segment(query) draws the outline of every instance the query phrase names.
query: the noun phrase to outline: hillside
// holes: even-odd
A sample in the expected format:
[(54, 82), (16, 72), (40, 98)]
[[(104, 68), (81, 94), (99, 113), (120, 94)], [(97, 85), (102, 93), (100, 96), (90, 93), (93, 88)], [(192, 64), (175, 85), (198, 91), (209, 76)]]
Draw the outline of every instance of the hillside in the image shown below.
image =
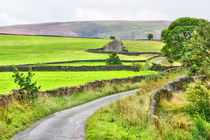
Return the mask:
[(81, 21), (77, 22), (60, 22), (48, 23), (36, 24), (20, 25), (8, 26), (0, 27), (0, 33), (13, 34), (37, 35), (55, 35), (60, 36), (81, 37), (91, 37), (108, 38), (112, 35), (115, 36), (120, 39), (127, 40), (146, 39), (148, 33), (150, 33), (154, 34), (154, 39), (160, 39), (160, 34), (163, 29), (167, 28), (170, 23), (170, 21)]

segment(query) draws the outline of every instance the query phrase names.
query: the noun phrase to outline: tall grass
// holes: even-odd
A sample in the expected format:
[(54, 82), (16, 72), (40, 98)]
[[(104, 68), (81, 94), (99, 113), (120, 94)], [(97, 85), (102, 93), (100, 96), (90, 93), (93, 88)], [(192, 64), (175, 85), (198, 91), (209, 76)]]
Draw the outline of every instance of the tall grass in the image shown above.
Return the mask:
[(94, 115), (90, 117), (86, 125), (86, 137), (88, 140), (97, 139), (133, 139), (131, 140), (139, 139), (143, 139), (150, 140), (159, 139), (161, 136), (153, 122), (152, 118), (150, 116), (149, 104), (150, 95), (156, 88), (160, 88), (170, 81), (176, 79), (176, 77), (180, 75), (185, 74), (185, 72), (179, 72), (175, 73), (166, 74), (161, 77), (154, 76), (146, 79), (140, 83), (141, 89), (134, 95), (118, 101), (108, 106), (98, 110)]

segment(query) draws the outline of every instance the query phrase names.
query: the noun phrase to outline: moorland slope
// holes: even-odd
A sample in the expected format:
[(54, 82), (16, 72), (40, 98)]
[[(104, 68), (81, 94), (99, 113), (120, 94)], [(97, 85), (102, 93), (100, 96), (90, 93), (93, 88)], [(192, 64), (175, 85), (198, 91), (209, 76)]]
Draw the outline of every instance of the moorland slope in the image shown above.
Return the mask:
[(76, 22), (56, 22), (48, 23), (36, 24), (20, 25), (8, 26), (0, 27), (0, 33), (15, 34), (36, 35), (55, 35), (59, 36), (80, 37), (86, 37), (90, 38), (95, 37), (104, 38), (108, 38), (111, 36), (115, 36), (120, 39), (127, 40), (145, 39), (147, 38), (147, 34), (150, 33), (154, 34), (154, 39), (160, 39), (160, 34), (163, 29), (167, 28), (170, 23), (170, 21), (80, 21)]

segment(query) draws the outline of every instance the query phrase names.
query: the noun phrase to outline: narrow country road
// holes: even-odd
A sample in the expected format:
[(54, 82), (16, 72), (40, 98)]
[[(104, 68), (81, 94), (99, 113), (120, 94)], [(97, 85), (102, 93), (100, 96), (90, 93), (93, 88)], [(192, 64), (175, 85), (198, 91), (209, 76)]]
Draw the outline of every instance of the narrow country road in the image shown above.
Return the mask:
[(26, 130), (15, 135), (11, 140), (84, 140), (85, 138), (85, 134), (84, 132), (85, 128), (85, 124), (88, 118), (97, 110), (102, 107), (107, 105), (111, 102), (118, 100), (126, 96), (133, 94), (140, 89), (135, 89), (137, 90), (133, 90), (112, 95), (100, 98), (84, 104), (65, 110), (55, 113), (39, 121)]
[(152, 63), (158, 64), (165, 59), (159, 59), (155, 61)]

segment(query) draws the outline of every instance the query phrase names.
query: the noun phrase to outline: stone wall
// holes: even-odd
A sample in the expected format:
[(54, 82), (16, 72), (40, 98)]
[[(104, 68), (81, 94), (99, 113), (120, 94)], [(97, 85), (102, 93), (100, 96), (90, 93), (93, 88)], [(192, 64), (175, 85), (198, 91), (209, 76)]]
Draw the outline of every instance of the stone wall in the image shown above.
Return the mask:
[[(107, 85), (111, 85), (127, 83), (133, 83), (141, 81), (143, 79), (145, 79), (145, 77), (149, 77), (154, 75), (147, 75), (143, 76), (138, 76), (122, 78), (118, 78), (107, 80), (98, 80), (91, 82), (86, 83), (86, 84), (75, 86), (65, 87), (61, 87), (50, 90), (41, 91), (36, 94), (43, 95), (49, 95), (56, 96), (65, 95), (74, 94), (80, 92), (82, 92), (88, 90), (92, 90), (96, 89), (101, 88)], [(0, 94), (0, 106), (4, 106), (4, 107), (11, 103), (13, 100), (14, 99), (19, 100), (21, 94), (19, 90), (13, 90), (8, 94)]]
[(195, 77), (187, 76), (182, 76), (177, 78), (176, 80), (172, 81), (165, 85), (165, 88), (162, 88), (158, 89), (151, 94), (150, 97), (150, 108), (151, 114), (154, 118), (155, 119), (158, 113), (158, 108), (161, 100), (165, 99), (169, 100), (173, 97), (173, 93), (177, 92), (178, 91), (183, 89), (183, 84), (193, 82), (197, 80), (205, 81), (206, 77), (205, 75), (201, 75), (199, 76), (193, 76)]
[[(130, 71), (139, 71), (139, 68), (137, 66), (121, 65), (114, 65), (108, 66), (110, 65), (106, 65), (102, 66), (32, 66), (32, 70), (35, 71), (119, 71), (123, 70)], [(0, 72), (9, 72), (13, 71), (13, 67), (11, 66), (0, 66)], [(27, 71), (29, 70), (29, 66), (16, 66), (17, 69), (21, 71)]]
[[(57, 96), (62, 95), (66, 95), (73, 94), (87, 90), (93, 89), (92, 90), (96, 89), (101, 88), (107, 85), (119, 84), (128, 83), (132, 83), (139, 82), (144, 79), (150, 77), (161, 75), (165, 74), (163, 73), (173, 72), (177, 70), (176, 68), (172, 68), (174, 69), (169, 69), (159, 74), (151, 75), (143, 75), (131, 77), (121, 78), (116, 78), (108, 80), (98, 80), (81, 85), (76, 86), (64, 87), (54, 88), (56, 89), (41, 91), (37, 93), (42, 95), (45, 95), (44, 94)], [(19, 90), (13, 90), (8, 94), (0, 94), (0, 106), (2, 106), (4, 107), (10, 104), (13, 100), (13, 99), (17, 99), (17, 100), (21, 99), (20, 96), (21, 94)], [(181, 70), (183, 69), (179, 68), (177, 68)]]
[[(118, 54), (120, 54), (132, 56), (137, 56), (143, 54), (150, 54), (159, 55), (159, 56), (163, 53), (159, 52), (118, 52)], [(110, 52), (102, 50), (103, 49), (90, 49), (86, 50), (87, 52), (96, 53), (108, 53), (106, 54), (114, 53), (110, 51)]]
[[(103, 59), (96, 59), (94, 60), (80, 60), (66, 61), (53, 62), (43, 63), (40, 64), (61, 64), (70, 63), (85, 62), (104, 62), (107, 60)], [(123, 62), (128, 62), (132, 63), (139, 62), (146, 62), (146, 60), (120, 60)], [(36, 64), (22, 64), (20, 65), (14, 65), (17, 66), (25, 66), (34, 65), (38, 65)]]

